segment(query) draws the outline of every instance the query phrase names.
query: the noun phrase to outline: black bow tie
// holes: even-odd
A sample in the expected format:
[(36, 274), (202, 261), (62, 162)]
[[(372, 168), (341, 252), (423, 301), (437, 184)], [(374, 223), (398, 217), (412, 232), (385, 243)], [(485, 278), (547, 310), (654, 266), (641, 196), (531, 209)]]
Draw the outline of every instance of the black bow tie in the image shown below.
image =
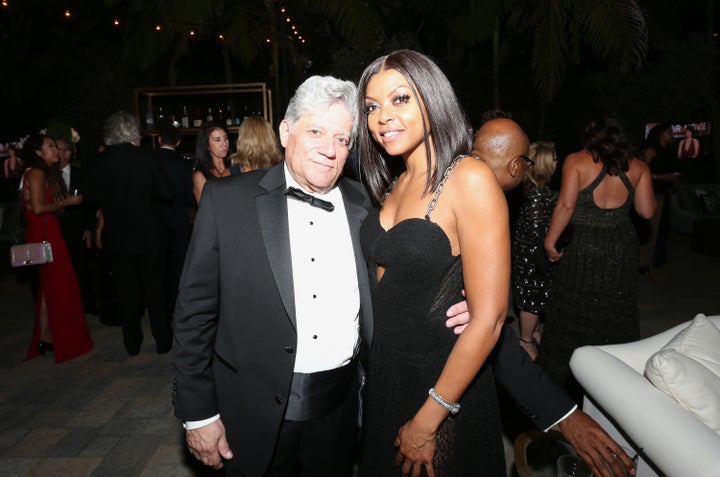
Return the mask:
[(295, 187), (288, 187), (284, 193), (290, 197), (309, 203), (311, 206), (320, 208), (329, 212), (331, 212), (334, 210), (334, 206), (331, 202), (320, 199), (308, 194), (301, 190)]

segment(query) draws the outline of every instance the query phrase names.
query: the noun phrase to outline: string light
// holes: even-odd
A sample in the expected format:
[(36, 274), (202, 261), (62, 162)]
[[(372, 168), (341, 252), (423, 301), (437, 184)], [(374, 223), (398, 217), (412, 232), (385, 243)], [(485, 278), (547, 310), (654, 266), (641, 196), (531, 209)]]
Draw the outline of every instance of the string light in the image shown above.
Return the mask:
[(71, 13), (69, 9), (66, 9), (65, 13), (64, 11), (64, 15), (67, 19), (68, 18), (71, 16)]
[(155, 27), (156, 32), (157, 31), (161, 31), (161, 27), (158, 23)]
[(7, 0), (2, 0), (2, 6), (4, 7), (8, 7), (8, 3)]
[(113, 23), (115, 26), (119, 26), (120, 22), (119, 19), (115, 18), (117, 19), (114, 19)]

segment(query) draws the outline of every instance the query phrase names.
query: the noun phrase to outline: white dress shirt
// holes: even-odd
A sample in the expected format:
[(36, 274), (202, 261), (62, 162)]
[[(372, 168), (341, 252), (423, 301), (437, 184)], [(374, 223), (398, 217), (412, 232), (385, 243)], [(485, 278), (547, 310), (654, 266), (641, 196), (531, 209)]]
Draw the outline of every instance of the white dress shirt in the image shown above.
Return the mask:
[[(351, 361), (358, 344), (360, 300), (354, 251), (342, 195), (337, 187), (325, 194), (310, 194), (333, 203), (335, 210), (330, 212), (291, 197), (287, 198), (296, 316), (297, 338), (297, 352), (294, 372), (310, 373), (337, 368)], [(303, 189), (292, 177), (285, 166), (286, 185)]]

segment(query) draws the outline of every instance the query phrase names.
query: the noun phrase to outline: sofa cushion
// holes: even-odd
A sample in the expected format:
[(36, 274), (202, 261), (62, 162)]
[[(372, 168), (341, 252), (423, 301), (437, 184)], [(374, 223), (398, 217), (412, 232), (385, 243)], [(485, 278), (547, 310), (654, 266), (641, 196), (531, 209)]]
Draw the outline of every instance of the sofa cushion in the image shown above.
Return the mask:
[(651, 356), (646, 365), (645, 375), (655, 387), (673, 399), (720, 435), (720, 330), (701, 313), (692, 322), (689, 326), (681, 331), (660, 350)]

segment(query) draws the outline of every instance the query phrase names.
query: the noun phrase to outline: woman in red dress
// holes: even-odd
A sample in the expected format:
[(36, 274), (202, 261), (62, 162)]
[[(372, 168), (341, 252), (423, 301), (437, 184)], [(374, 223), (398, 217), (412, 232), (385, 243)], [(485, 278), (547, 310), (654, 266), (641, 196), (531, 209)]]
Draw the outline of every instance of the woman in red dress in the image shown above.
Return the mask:
[(22, 188), (22, 201), (27, 225), (25, 237), (27, 242), (38, 242), (46, 240), (52, 245), (53, 262), (38, 266), (39, 288), (37, 295), (33, 335), (26, 359), (54, 351), (56, 363), (70, 360), (91, 350), (92, 343), (80, 297), (79, 287), (66, 244), (62, 239), (57, 216), (65, 206), (82, 203), (82, 196), (69, 196), (58, 167), (59, 158), (54, 139), (44, 135), (29, 137), (24, 145), (25, 155), (29, 168), (23, 173)]

